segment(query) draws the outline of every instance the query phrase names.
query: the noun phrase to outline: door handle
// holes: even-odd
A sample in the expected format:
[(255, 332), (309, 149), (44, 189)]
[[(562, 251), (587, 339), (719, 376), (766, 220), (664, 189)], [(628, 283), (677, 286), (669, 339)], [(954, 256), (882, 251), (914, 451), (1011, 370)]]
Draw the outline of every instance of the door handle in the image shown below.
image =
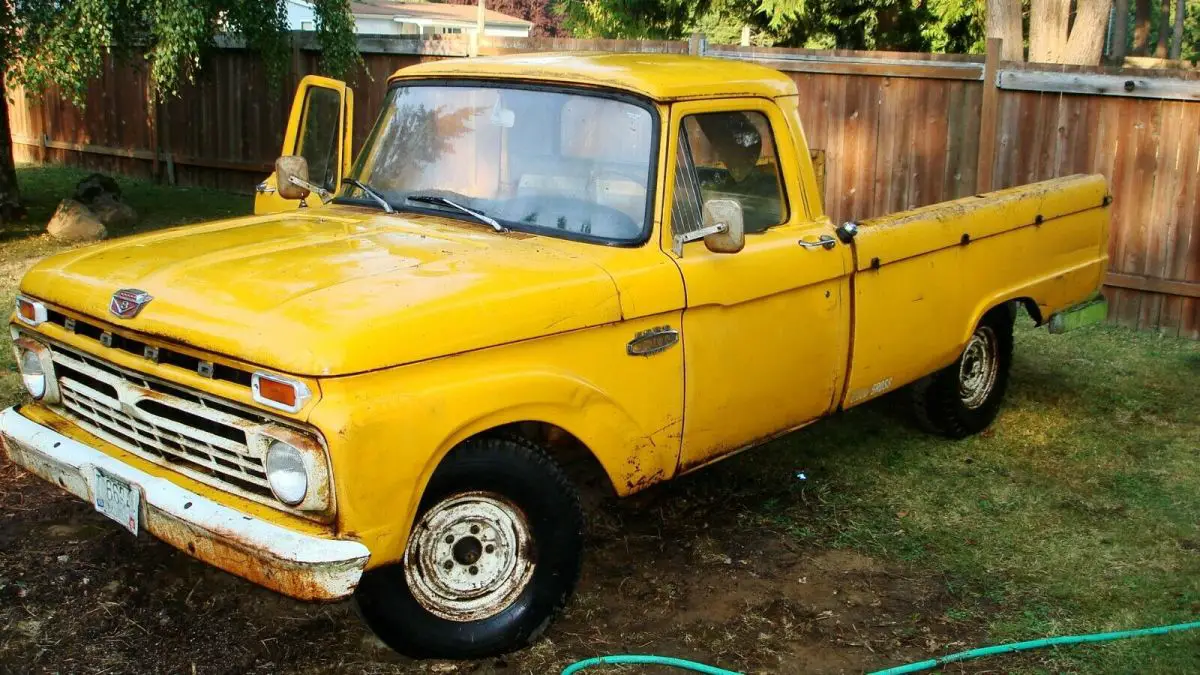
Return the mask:
[(265, 181), (255, 184), (255, 190), (257, 193), (264, 194), (272, 193), (276, 192), (276, 188), (270, 185)]
[(832, 250), (836, 245), (836, 240), (831, 235), (820, 235), (819, 240), (815, 242), (800, 240), (799, 239), (798, 244), (806, 249), (811, 249), (822, 248), (826, 250)]

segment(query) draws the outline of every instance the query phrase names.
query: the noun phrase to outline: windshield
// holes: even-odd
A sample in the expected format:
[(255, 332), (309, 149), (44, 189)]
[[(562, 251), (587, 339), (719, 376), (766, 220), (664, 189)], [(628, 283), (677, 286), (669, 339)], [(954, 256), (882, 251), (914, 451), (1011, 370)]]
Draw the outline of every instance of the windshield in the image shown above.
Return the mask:
[[(506, 87), (487, 85), (455, 86), (424, 84), (395, 87), (389, 92), (379, 118), (349, 174), (401, 210), (433, 210), (469, 220), (470, 216), (444, 203), (447, 199), (483, 214), (512, 229), (611, 243), (636, 243), (645, 239), (655, 135), (654, 117), (648, 108), (625, 100), (559, 90)], [(356, 203), (373, 204), (363, 188), (347, 184), (340, 196)]]

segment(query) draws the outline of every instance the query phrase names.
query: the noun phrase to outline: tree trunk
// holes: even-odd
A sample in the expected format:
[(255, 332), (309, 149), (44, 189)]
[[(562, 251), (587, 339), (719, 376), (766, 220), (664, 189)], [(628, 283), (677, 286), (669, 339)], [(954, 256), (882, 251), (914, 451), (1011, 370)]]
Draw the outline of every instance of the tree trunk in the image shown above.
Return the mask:
[(1001, 60), (1010, 61), (1024, 61), (1024, 55), (1021, 0), (986, 0), (987, 5), (986, 22), (986, 37), (997, 37), (1003, 40)]
[(1068, 64), (1091, 65), (1099, 65), (1102, 56), (1107, 25), (1113, 0), (1079, 0), (1076, 16), (1065, 49), (1059, 62)]
[(1168, 35), (1172, 32), (1171, 15), (1171, 0), (1162, 0), (1157, 45), (1155, 51), (1155, 57), (1165, 59), (1168, 55)]
[(1184, 21), (1186, 15), (1185, 0), (1176, 0), (1175, 9), (1175, 17), (1173, 30), (1172, 43), (1170, 54), (1170, 58), (1176, 60), (1181, 59), (1182, 53), (1182, 44)]
[(1032, 0), (1031, 5), (1029, 27), (1029, 62), (1059, 63), (1069, 37), (1070, 0)]
[(1118, 65), (1122, 64), (1127, 53), (1128, 41), (1129, 0), (1115, 0), (1115, 12), (1110, 57), (1112, 62)]
[(24, 217), (24, 210), (20, 203), (18, 185), (15, 170), (11, 137), (8, 114), (7, 90), (4, 85), (3, 71), (0, 69), (0, 225)]
[(1150, 36), (1151, 17), (1150, 14), (1150, 0), (1135, 0), (1135, 17), (1133, 55), (1144, 56), (1148, 55)]

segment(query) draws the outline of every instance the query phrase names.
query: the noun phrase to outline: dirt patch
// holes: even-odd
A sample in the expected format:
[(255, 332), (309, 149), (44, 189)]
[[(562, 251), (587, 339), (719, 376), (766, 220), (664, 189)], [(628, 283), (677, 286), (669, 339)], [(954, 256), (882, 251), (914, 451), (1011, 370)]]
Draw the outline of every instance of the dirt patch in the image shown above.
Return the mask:
[(963, 643), (963, 624), (948, 625), (941, 619), (950, 600), (935, 580), (849, 551), (807, 548), (781, 534), (745, 525), (745, 510), (724, 494), (694, 488), (687, 478), (624, 501), (607, 500), (591, 518), (590, 551), (577, 597), (541, 643), (509, 657), (476, 662), (413, 662), (388, 651), (360, 625), (349, 603), (307, 604), (290, 600), (203, 565), (151, 538), (135, 539), (79, 501), (4, 463), (0, 472), (0, 671), (231, 673), (235, 672), (556, 673), (573, 660), (609, 653), (657, 653), (697, 659), (746, 672), (854, 673), (924, 658)]

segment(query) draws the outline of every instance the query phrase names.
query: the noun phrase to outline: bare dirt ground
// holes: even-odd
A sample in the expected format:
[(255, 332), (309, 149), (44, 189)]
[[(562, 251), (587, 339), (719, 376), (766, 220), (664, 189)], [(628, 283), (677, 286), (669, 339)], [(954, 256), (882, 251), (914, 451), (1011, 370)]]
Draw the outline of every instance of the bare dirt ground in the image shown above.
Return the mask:
[(625, 500), (606, 500), (590, 515), (589, 554), (578, 593), (565, 614), (534, 647), (501, 659), (460, 663), (407, 660), (387, 650), (359, 622), (350, 603), (320, 605), (295, 602), (208, 567), (149, 537), (135, 539), (85, 504), (6, 463), (0, 464), (0, 671), (219, 673), (249, 672), (556, 673), (573, 660), (609, 653), (657, 653), (695, 659), (748, 672), (856, 673), (962, 649), (980, 636), (942, 619), (950, 601), (938, 580), (846, 550), (808, 547), (750, 520), (772, 485), (742, 493), (722, 485), (721, 466)]

